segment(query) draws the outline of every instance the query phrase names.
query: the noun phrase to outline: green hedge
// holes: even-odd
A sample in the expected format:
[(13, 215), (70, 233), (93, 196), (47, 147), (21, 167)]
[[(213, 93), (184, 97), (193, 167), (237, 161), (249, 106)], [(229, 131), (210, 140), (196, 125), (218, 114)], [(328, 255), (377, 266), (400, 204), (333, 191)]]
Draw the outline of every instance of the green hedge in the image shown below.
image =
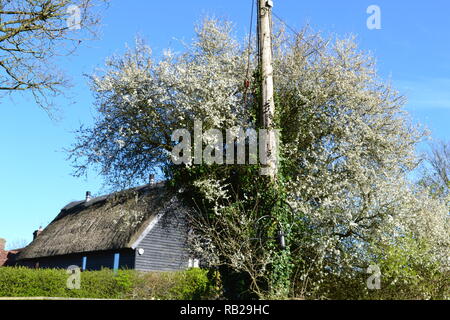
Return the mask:
[(36, 269), (4, 267), (0, 269), (0, 297), (50, 297), (73, 298), (116, 299), (205, 299), (214, 298), (214, 287), (208, 277), (208, 271), (199, 269), (191, 269), (186, 271), (172, 272), (155, 272), (143, 273), (131, 270), (120, 270), (116, 273), (108, 269), (97, 271), (89, 271), (81, 273), (80, 289), (67, 289), (67, 281), (69, 276), (64, 269)]
[(132, 299), (152, 299), (175, 300), (186, 300), (215, 299), (221, 290), (214, 285), (215, 281), (211, 281), (208, 275), (208, 271), (200, 269), (192, 269), (182, 272), (158, 272), (140, 273), (136, 274), (135, 285), (132, 294)]

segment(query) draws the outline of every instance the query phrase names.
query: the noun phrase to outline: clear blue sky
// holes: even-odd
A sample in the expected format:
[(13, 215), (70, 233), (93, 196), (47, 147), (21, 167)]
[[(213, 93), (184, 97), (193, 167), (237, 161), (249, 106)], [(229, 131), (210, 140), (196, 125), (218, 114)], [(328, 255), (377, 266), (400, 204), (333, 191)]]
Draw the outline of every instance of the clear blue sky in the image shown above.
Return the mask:
[[(230, 0), (226, 1), (196, 0), (189, 1), (169, 0), (111, 0), (111, 7), (106, 11), (100, 40), (83, 47), (77, 55), (63, 60), (62, 65), (73, 79), (74, 87), (70, 92), (75, 99), (75, 104), (64, 98), (56, 100), (62, 111), (62, 120), (54, 122), (28, 98), (0, 99), (0, 145), (1, 149), (0, 166), (0, 236), (11, 242), (22, 240), (30, 241), (34, 230), (41, 225), (45, 227), (69, 201), (82, 199), (87, 189), (98, 195), (104, 191), (101, 179), (94, 172), (85, 179), (71, 177), (72, 168), (61, 149), (71, 145), (75, 138), (71, 132), (83, 124), (90, 125), (93, 113), (92, 97), (83, 74), (92, 72), (95, 67), (101, 67), (105, 58), (111, 54), (123, 52), (126, 43), (132, 44), (137, 33), (145, 38), (157, 54), (167, 47), (177, 48), (178, 39), (189, 41), (193, 34), (193, 24), (209, 13), (234, 21), (238, 36), (242, 37), (248, 32), (251, 0)], [(407, 0), (344, 0), (340, 1), (322, 0), (274, 0), (274, 11), (293, 27), (299, 29), (307, 22), (314, 29), (343, 36), (352, 33), (357, 35), (361, 48), (371, 51), (377, 58), (380, 75), (385, 78), (391, 78), (395, 86), (409, 98), (407, 109), (413, 116), (414, 121), (425, 124), (433, 133), (433, 137), (448, 140), (450, 136), (450, 45), (450, 22), (448, 18), (450, 4), (448, 0), (411, 1)], [(381, 8), (382, 30), (367, 30), (367, 6), (377, 4)]]

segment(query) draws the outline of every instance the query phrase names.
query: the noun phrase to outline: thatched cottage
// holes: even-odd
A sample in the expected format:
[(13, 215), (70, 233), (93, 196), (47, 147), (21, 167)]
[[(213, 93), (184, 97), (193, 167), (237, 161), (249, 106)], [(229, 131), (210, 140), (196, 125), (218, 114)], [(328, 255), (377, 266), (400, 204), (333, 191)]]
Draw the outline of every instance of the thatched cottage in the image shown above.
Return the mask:
[(194, 260), (190, 259), (186, 245), (188, 230), (186, 222), (186, 213), (188, 209), (174, 193), (168, 190), (164, 183), (158, 183), (132, 189), (92, 199), (88, 191), (85, 200), (70, 203), (63, 208), (59, 214), (45, 229), (35, 233), (35, 239), (25, 248), (21, 251), (17, 259), (17, 264), (22, 266), (48, 268), (66, 268), (73, 265), (77, 265), (84, 270), (97, 270), (103, 268), (126, 268), (147, 271), (164, 271), (184, 269), (194, 265)]

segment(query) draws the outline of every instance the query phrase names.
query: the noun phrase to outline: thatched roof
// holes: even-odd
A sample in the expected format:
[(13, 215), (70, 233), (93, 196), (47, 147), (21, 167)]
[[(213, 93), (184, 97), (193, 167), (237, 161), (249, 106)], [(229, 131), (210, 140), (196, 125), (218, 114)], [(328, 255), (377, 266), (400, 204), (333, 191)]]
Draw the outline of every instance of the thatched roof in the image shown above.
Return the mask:
[(89, 201), (79, 201), (70, 203), (62, 209), (58, 216), (44, 229), (37, 238), (20, 253), (18, 260), (86, 252), (131, 248), (146, 230), (155, 218), (162, 213), (169, 211), (180, 211), (185, 209), (177, 196), (161, 183), (136, 188), (100, 197), (94, 198)]

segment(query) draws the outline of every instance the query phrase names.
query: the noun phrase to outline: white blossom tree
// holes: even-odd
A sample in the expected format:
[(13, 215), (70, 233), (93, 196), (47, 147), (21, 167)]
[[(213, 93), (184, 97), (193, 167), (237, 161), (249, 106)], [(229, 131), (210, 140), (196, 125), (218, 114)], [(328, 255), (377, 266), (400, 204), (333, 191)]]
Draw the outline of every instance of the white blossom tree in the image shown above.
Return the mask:
[[(403, 108), (405, 100), (390, 84), (378, 78), (373, 57), (357, 49), (354, 39), (326, 40), (305, 30), (293, 36), (280, 29), (274, 38), (276, 121), (281, 133), (281, 157), (280, 172), (289, 210), (283, 225), (286, 229), (289, 250), (294, 266), (293, 281), (303, 294), (310, 295), (319, 290), (327, 277), (351, 278), (366, 269), (372, 258), (371, 249), (374, 243), (393, 242), (398, 237), (413, 233), (417, 237), (428, 239), (435, 259), (448, 269), (449, 229), (448, 212), (442, 202), (411, 184), (406, 175), (418, 165), (415, 147), (425, 134), (421, 128), (412, 126)], [(256, 128), (258, 91), (255, 55), (233, 38), (231, 24), (211, 19), (196, 28), (197, 36), (183, 53), (177, 54), (167, 51), (160, 61), (153, 59), (149, 48), (140, 41), (124, 55), (108, 59), (105, 71), (92, 76), (92, 90), (96, 93), (98, 117), (93, 128), (82, 128), (71, 152), (78, 174), (83, 174), (89, 166), (96, 166), (111, 184), (121, 185), (146, 179), (150, 171), (162, 166), (169, 177), (176, 179), (179, 168), (170, 163), (170, 153), (173, 147), (171, 135), (174, 130), (184, 128), (192, 131), (195, 118), (203, 121), (203, 129), (217, 128), (223, 130), (236, 126)], [(203, 166), (200, 171), (193, 167), (181, 167), (189, 172), (184, 182), (199, 192), (209, 207), (204, 210), (221, 218), (233, 211), (236, 215), (228, 220), (232, 224), (249, 210), (238, 210), (230, 204), (229, 194), (237, 193), (237, 203), (245, 202), (254, 205), (266, 188), (250, 175), (256, 171), (241, 169), (237, 166)], [(236, 260), (240, 253), (231, 240), (228, 247), (223, 245), (219, 232), (209, 232), (209, 247), (220, 251), (215, 254), (234, 268), (249, 273), (251, 278), (260, 277), (262, 269), (249, 271), (248, 264), (242, 262), (263, 261), (259, 266), (268, 270), (267, 251), (259, 252), (259, 260)], [(245, 231), (260, 219), (262, 213), (247, 221)], [(241, 190), (235, 180), (244, 181), (251, 187)], [(218, 190), (229, 190), (228, 196), (218, 199)], [(199, 229), (209, 230), (205, 219), (200, 219)], [(226, 222), (213, 222), (209, 227), (224, 226)], [(248, 87), (248, 74), (253, 75)], [(242, 237), (255, 237), (246, 232)], [(244, 252), (251, 256), (252, 249)]]

